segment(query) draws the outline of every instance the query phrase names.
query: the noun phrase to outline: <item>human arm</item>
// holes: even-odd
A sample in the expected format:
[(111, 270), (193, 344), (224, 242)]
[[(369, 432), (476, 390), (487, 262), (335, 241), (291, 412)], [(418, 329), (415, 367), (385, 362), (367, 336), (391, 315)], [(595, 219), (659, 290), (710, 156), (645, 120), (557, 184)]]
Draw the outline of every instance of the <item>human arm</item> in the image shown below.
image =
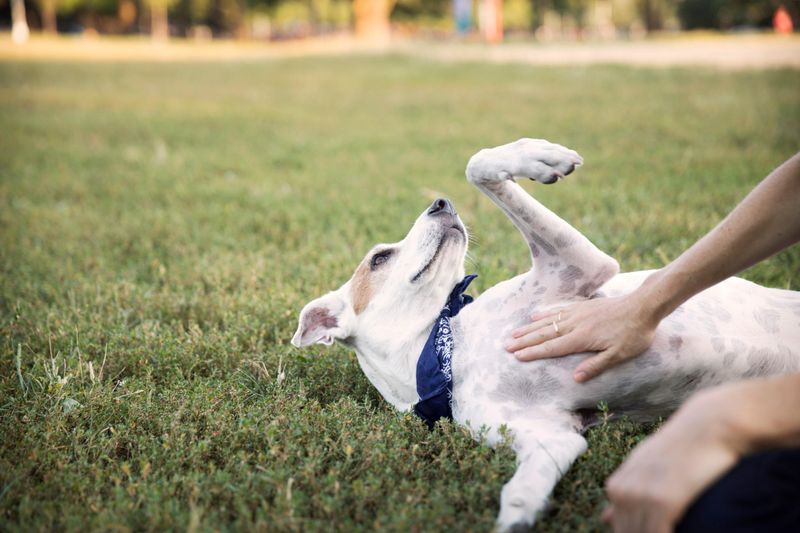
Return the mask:
[[(526, 361), (587, 351), (599, 352), (595, 356), (585, 359), (573, 372), (576, 381), (583, 382), (599, 374), (609, 367), (638, 355), (650, 345), (659, 322), (690, 297), (707, 288), (800, 240), (800, 152), (768, 175), (722, 222), (669, 265), (648, 277), (640, 287), (626, 296), (580, 302), (533, 317), (533, 322), (512, 332), (512, 339), (505, 347), (519, 359)], [(552, 324), (558, 322), (558, 332)]]
[(610, 505), (603, 514), (604, 520), (611, 523), (617, 533), (671, 531), (693, 501), (710, 485), (724, 474), (743, 457), (755, 452), (773, 448), (800, 447), (800, 373), (786, 376), (735, 383), (700, 392), (688, 400), (660, 430), (637, 447), (628, 458), (607, 481), (606, 490)]

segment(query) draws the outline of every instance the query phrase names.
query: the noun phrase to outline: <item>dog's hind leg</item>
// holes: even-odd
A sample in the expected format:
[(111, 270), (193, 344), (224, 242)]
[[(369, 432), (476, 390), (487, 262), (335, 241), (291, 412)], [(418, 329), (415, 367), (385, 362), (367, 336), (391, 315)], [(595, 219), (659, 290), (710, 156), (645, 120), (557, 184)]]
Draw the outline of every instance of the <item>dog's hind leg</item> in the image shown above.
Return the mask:
[(548, 423), (538, 427), (526, 420), (521, 427), (515, 427), (514, 423), (509, 424), (514, 439), (513, 446), (517, 453), (518, 467), (512, 479), (503, 487), (501, 495), (501, 506), (497, 521), (497, 529), (501, 531), (526, 530), (532, 526), (538, 513), (546, 507), (548, 497), (555, 485), (564, 474), (576, 458), (586, 450), (586, 441), (577, 431)]
[(533, 273), (538, 278), (554, 278), (552, 282), (558, 289), (558, 298), (575, 295), (587, 297), (619, 271), (617, 262), (592, 244), (587, 238), (528, 194), (515, 182), (515, 178), (526, 177), (546, 184), (555, 183), (559, 178), (571, 173), (583, 160), (576, 152), (543, 140), (521, 139), (515, 142), (493, 148), (481, 150), (470, 159), (466, 171), (467, 178), (498, 205), (506, 213), (528, 242), (533, 260)]

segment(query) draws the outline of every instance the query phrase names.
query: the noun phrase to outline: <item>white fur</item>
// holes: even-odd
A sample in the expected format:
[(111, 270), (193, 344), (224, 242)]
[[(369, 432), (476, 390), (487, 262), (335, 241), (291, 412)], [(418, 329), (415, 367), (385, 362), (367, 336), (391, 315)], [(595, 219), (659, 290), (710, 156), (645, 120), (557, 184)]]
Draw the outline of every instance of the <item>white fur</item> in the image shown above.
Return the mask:
[[(498, 205), (514, 223), (530, 246), (534, 264), (530, 271), (488, 289), (453, 320), (454, 419), (477, 435), (483, 428), (491, 446), (501, 441), (500, 426), (508, 427), (519, 462), (517, 472), (502, 490), (498, 528), (503, 531), (519, 525), (532, 525), (556, 482), (587, 445), (580, 432), (586, 427), (585, 415), (605, 400), (613, 412), (647, 420), (670, 413), (694, 390), (728, 381), (800, 370), (800, 293), (765, 288), (734, 277), (692, 298), (661, 323), (651, 348), (637, 358), (609, 370), (584, 385), (575, 383), (570, 372), (588, 353), (521, 364), (503, 348), (511, 330), (527, 322), (532, 312), (599, 295), (621, 295), (638, 287), (649, 272), (618, 274), (618, 264), (582, 235), (530, 196), (514, 180), (523, 177), (552, 184), (583, 162), (576, 152), (542, 140), (525, 139), (477, 153), (468, 161), (467, 178)], [(350, 281), (335, 291), (305, 306), (293, 342), (297, 346), (337, 339), (352, 347), (365, 374), (387, 400), (399, 410), (409, 410), (416, 401), (415, 364), (433, 323), (453, 286), (464, 276), (463, 262), (467, 247), (466, 233), (458, 234), (453, 225), (464, 228), (456, 214), (449, 219), (430, 215), (425, 210), (404, 240), (393, 245), (397, 254), (384, 266), (387, 279), (362, 313), (353, 313)], [(306, 319), (322, 307), (337, 318), (337, 326), (324, 331)], [(410, 279), (430, 259), (445, 233), (446, 238), (434, 264), (414, 283)]]

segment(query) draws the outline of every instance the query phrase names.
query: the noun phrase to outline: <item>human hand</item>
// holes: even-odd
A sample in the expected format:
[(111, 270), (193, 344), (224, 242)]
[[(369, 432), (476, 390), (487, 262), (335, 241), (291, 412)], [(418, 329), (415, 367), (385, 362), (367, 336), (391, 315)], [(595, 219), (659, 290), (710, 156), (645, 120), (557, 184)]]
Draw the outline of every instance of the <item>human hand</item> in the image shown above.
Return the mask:
[(735, 443), (734, 432), (722, 414), (726, 406), (723, 394), (713, 391), (701, 393), (689, 400), (660, 430), (637, 447), (627, 459), (605, 483), (609, 504), (603, 514), (603, 520), (611, 524), (616, 533), (656, 533), (672, 531), (689, 506), (703, 491), (737, 462), (742, 454)]
[(530, 361), (545, 358), (562, 356), (582, 352), (599, 352), (580, 363), (573, 371), (573, 377), (578, 382), (584, 382), (598, 375), (610, 367), (636, 356), (646, 350), (652, 342), (659, 320), (652, 318), (652, 313), (646, 311), (644, 305), (634, 293), (623, 297), (593, 299), (572, 304), (566, 307), (532, 315), (533, 322), (512, 332), (512, 339), (506, 346), (506, 350), (513, 353), (520, 361)]

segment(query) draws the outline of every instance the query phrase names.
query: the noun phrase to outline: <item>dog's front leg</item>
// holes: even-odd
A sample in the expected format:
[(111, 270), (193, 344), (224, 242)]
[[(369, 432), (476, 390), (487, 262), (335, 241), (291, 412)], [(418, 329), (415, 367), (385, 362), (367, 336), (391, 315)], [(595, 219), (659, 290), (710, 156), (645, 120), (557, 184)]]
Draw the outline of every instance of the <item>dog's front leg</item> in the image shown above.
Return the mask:
[(524, 429), (513, 429), (514, 447), (517, 452), (518, 466), (513, 478), (503, 487), (501, 495), (501, 506), (497, 521), (497, 530), (502, 531), (510, 531), (527, 530), (532, 526), (538, 513), (546, 507), (548, 498), (555, 485), (566, 472), (575, 459), (586, 450), (586, 440), (576, 431), (551, 427)]
[(538, 278), (554, 277), (560, 296), (577, 295), (587, 297), (619, 271), (617, 262), (594, 246), (587, 238), (524, 191), (514, 180), (518, 177), (525, 177), (546, 184), (555, 183), (559, 178), (571, 173), (583, 160), (576, 152), (543, 140), (521, 139), (515, 142), (493, 148), (481, 150), (470, 159), (466, 171), (467, 178), (488, 196), (506, 213), (528, 242), (533, 260), (533, 270)]

